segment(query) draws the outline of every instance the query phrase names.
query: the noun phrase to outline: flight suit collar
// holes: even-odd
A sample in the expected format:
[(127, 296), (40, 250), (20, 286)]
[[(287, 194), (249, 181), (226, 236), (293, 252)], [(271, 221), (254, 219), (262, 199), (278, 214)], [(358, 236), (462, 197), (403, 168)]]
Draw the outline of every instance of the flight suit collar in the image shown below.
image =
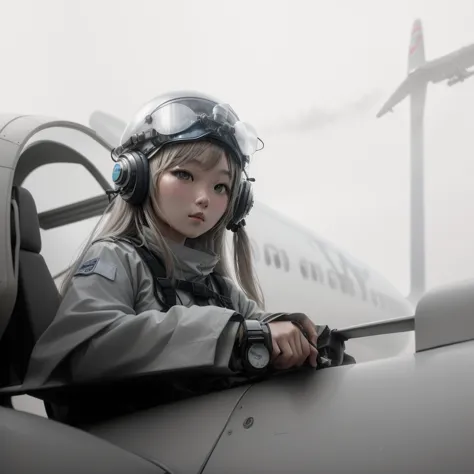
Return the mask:
[[(191, 281), (197, 281), (209, 275), (215, 268), (220, 259), (218, 255), (214, 253), (193, 248), (186, 245), (179, 244), (169, 239), (165, 239), (167, 244), (175, 258), (176, 278)], [(150, 250), (161, 256), (164, 252), (154, 243), (155, 239), (152, 232), (149, 228), (145, 227), (143, 232), (147, 241), (150, 245)]]

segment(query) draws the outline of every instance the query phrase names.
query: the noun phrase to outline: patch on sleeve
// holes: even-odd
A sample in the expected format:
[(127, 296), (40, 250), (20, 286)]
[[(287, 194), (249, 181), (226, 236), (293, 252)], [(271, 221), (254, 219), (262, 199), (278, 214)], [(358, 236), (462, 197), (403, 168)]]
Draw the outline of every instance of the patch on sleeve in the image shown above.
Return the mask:
[(85, 262), (79, 267), (74, 276), (81, 275), (88, 276), (86, 275), (96, 274), (100, 275), (112, 281), (115, 281), (117, 267), (110, 263), (104, 261), (99, 258), (95, 258)]

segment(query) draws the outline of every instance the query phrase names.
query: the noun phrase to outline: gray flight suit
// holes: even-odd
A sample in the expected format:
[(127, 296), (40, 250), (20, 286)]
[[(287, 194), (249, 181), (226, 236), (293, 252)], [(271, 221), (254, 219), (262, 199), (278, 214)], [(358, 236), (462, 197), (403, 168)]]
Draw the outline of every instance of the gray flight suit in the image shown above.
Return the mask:
[[(37, 386), (59, 377), (73, 382), (141, 374), (175, 371), (186, 368), (207, 369), (211, 372), (232, 375), (228, 366), (239, 323), (230, 321), (235, 311), (217, 306), (212, 300), (207, 306), (197, 306), (189, 293), (178, 290), (178, 304), (165, 312), (154, 294), (154, 284), (151, 272), (132, 245), (122, 241), (100, 241), (93, 244), (87, 251), (82, 264), (76, 272), (52, 323), (40, 338), (33, 350), (25, 382), (25, 386)], [(176, 257), (177, 278), (201, 283), (212, 272), (219, 259), (216, 255), (169, 242), (172, 251)], [(272, 314), (262, 312), (230, 279), (226, 279), (236, 312), (247, 318), (264, 320)]]

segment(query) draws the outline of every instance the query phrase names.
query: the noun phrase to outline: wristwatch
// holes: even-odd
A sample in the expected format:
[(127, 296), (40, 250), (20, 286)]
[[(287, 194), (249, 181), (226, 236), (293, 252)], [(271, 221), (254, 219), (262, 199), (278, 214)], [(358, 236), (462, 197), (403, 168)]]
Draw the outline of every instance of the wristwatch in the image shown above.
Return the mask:
[(265, 371), (269, 364), (272, 351), (272, 344), (271, 333), (268, 324), (255, 320), (251, 320), (245, 319), (240, 326), (242, 331), (240, 339), (240, 361), (245, 372), (258, 373)]

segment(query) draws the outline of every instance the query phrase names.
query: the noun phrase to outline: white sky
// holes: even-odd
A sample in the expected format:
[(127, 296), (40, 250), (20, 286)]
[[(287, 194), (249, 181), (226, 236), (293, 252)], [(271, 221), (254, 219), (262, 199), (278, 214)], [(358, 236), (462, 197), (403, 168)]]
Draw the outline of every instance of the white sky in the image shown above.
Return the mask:
[[(142, 103), (165, 91), (184, 88), (202, 90), (231, 103), (242, 119), (254, 124), (265, 142), (265, 150), (259, 153), (252, 169), (256, 182), (257, 199), (290, 216), (339, 245), (386, 276), (404, 294), (409, 290), (409, 128), (408, 101), (396, 107), (395, 113), (376, 120), (375, 113), (406, 75), (409, 35), (414, 18), (422, 18), (428, 60), (474, 41), (474, 2), (465, 0), (448, 1), (434, 0), (402, 2), (373, 0), (305, 1), (240, 1), (82, 0), (20, 0), (3, 5), (0, 20), (0, 50), (2, 61), (0, 111), (51, 115), (87, 123), (90, 112), (99, 108), (127, 120)], [(474, 153), (473, 149), (474, 115), (474, 80), (453, 87), (429, 85), (425, 124), (427, 281), (429, 287), (474, 275), (474, 224), (469, 224), (474, 204)]]

